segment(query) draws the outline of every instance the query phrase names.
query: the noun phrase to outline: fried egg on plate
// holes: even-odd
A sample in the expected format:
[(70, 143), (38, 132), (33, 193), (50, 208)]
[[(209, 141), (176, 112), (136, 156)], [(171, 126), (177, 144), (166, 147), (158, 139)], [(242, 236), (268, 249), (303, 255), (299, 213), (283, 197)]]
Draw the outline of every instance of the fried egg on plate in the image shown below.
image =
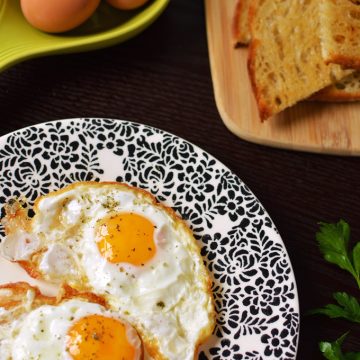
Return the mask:
[(135, 329), (125, 321), (116, 313), (107, 309), (99, 303), (93, 302), (98, 298), (89, 294), (78, 294), (74, 297), (65, 296), (60, 299), (44, 296), (36, 289), (25, 283), (18, 283), (0, 286), (0, 358), (4, 360), (53, 360), (57, 359), (66, 360), (113, 360), (117, 359), (138, 360), (143, 358), (141, 341)]
[(192, 233), (182, 220), (170, 209), (156, 202), (153, 196), (142, 190), (118, 183), (79, 182), (39, 198), (34, 205), (35, 216), (30, 220), (26, 218), (25, 211), (15, 204), (9, 206), (4, 222), (7, 235), (1, 245), (1, 252), (8, 259), (19, 262), (31, 275), (45, 280), (65, 282), (79, 290), (89, 290), (96, 294), (104, 296), (113, 309), (119, 312), (137, 329), (149, 354), (155, 359), (192, 360), (197, 348), (212, 332), (214, 325), (214, 307), (210, 288), (211, 282)]

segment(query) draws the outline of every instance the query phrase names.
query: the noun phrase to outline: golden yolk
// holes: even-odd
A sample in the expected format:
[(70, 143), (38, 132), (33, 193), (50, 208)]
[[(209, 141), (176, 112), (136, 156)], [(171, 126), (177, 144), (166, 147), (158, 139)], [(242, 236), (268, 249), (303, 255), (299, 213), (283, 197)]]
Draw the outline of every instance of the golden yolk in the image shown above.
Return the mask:
[(112, 318), (105, 317), (101, 315), (91, 315), (80, 319), (70, 329), (67, 336), (67, 345), (66, 349), (74, 360), (127, 360), (135, 360), (136, 350), (127, 338), (125, 325), (117, 320)]
[(97, 230), (98, 247), (102, 256), (106, 258), (109, 262), (114, 263), (126, 262), (138, 266), (142, 266), (155, 255), (156, 249), (153, 237), (154, 233), (154, 225), (146, 218), (140, 215), (133, 213), (121, 213), (103, 219), (99, 222)]

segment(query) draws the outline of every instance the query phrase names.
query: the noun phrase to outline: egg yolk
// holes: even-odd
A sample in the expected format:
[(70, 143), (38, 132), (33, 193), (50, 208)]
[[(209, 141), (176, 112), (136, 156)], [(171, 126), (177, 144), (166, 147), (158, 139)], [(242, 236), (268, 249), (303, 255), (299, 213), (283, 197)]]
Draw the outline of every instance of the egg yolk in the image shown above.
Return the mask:
[(135, 359), (136, 354), (136, 350), (132, 344), (128, 341), (126, 333), (126, 326), (122, 323), (115, 319), (102, 316), (103, 315), (91, 315), (82, 318), (74, 324), (70, 329), (67, 336), (66, 350), (74, 360), (125, 360)]
[(124, 262), (132, 264), (136, 266), (142, 266), (155, 255), (156, 249), (153, 237), (154, 233), (154, 225), (146, 217), (133, 213), (121, 213), (103, 219), (99, 222), (97, 230), (98, 248), (102, 256), (112, 263), (117, 263)]

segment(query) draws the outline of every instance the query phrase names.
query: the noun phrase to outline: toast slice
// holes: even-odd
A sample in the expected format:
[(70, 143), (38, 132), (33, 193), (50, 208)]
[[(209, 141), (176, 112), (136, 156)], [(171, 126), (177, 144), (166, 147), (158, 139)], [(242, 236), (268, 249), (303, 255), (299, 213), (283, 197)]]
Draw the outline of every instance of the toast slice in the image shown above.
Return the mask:
[(330, 63), (339, 64), (346, 68), (360, 69), (360, 54), (359, 50), (360, 44), (360, 6), (359, 1), (353, 0), (318, 0), (320, 3), (320, 14), (322, 51), (323, 57), (326, 63)]
[(309, 100), (321, 101), (328, 102), (339, 102), (356, 101), (360, 100), (360, 72), (357, 71), (352, 74), (346, 77), (340, 81), (334, 84), (319, 91), (309, 98)]
[(259, 109), (260, 118), (264, 120), (291, 106), (350, 74), (354, 70), (343, 70), (338, 64), (325, 64), (322, 57), (319, 29), (320, 25), (319, 0), (300, 1), (296, 0), (255, 0), (250, 8), (250, 23), (252, 40), (249, 49), (248, 65), (250, 77)]
[(250, 6), (253, 0), (238, 0), (236, 4), (233, 19), (232, 25), (232, 29), (233, 37), (235, 42), (235, 46), (242, 45), (248, 45), (251, 39), (250, 27), (249, 20), (249, 14)]
[[(356, 101), (360, 100), (360, 73), (354, 72), (353, 74), (346, 77), (338, 82), (323, 89), (309, 98), (309, 100), (334, 102), (347, 101)], [(249, 11), (252, 0), (238, 0), (235, 8), (233, 20), (233, 37), (236, 45), (248, 45), (251, 40), (250, 26), (249, 21)]]

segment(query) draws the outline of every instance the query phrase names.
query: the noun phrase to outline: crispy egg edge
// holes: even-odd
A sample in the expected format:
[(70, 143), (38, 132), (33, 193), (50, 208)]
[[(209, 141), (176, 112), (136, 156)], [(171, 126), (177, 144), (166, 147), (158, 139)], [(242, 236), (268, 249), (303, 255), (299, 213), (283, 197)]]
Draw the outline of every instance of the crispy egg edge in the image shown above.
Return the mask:
[[(34, 310), (44, 305), (57, 306), (69, 300), (75, 299), (84, 301), (90, 303), (94, 303), (104, 307), (107, 310), (111, 310), (107, 303), (105, 298), (90, 292), (83, 291), (79, 291), (66, 284), (62, 284), (58, 293), (57, 296), (46, 296), (41, 293), (40, 289), (25, 282), (17, 282), (15, 283), (9, 283), (0, 285), (0, 307), (10, 312), (10, 321), (0, 321), (0, 326), (5, 325), (14, 320), (15, 320), (25, 313), (29, 313)], [(29, 292), (31, 293), (30, 302), (28, 296)], [(142, 351), (141, 360), (143, 360), (144, 355)], [(142, 342), (142, 348), (144, 345)]]
[[(66, 186), (60, 189), (38, 197), (34, 203), (33, 209), (36, 215), (39, 204), (43, 198), (47, 198), (59, 195), (82, 186), (103, 187), (115, 188), (130, 191), (136, 194), (141, 194), (142, 199), (149, 204), (166, 212), (178, 227), (188, 235), (186, 239), (192, 239), (185, 244), (190, 248), (192, 254), (195, 254), (198, 258), (201, 269), (201, 275), (200, 279), (209, 298), (208, 310), (209, 320), (209, 325), (201, 329), (200, 335), (196, 343), (195, 348), (194, 359), (200, 346), (212, 333), (215, 327), (216, 319), (215, 303), (211, 289), (213, 280), (205, 266), (200, 251), (200, 247), (197, 243), (191, 230), (183, 219), (170, 207), (158, 202), (154, 196), (146, 190), (129, 185), (125, 183), (105, 181), (104, 182), (88, 181), (78, 182)], [(20, 226), (26, 231), (31, 231), (32, 226), (32, 222), (35, 218), (28, 219), (27, 212), (19, 203), (14, 203), (6, 206), (5, 227), (5, 232), (11, 231), (11, 223), (15, 222), (16, 226)], [(32, 277), (41, 280), (46, 280), (38, 270), (36, 265), (36, 261), (28, 260), (15, 261)], [(146, 347), (149, 354), (156, 360), (167, 360), (160, 354), (158, 342), (147, 339)], [(80, 291), (76, 290), (64, 283), (63, 288), (68, 288), (81, 294), (94, 294), (87, 292), (85, 287)], [(40, 251), (33, 254), (32, 259), (36, 258), (43, 250), (42, 248)], [(141, 336), (143, 336), (141, 329), (137, 329)], [(7, 227), (6, 223), (10, 224)]]

